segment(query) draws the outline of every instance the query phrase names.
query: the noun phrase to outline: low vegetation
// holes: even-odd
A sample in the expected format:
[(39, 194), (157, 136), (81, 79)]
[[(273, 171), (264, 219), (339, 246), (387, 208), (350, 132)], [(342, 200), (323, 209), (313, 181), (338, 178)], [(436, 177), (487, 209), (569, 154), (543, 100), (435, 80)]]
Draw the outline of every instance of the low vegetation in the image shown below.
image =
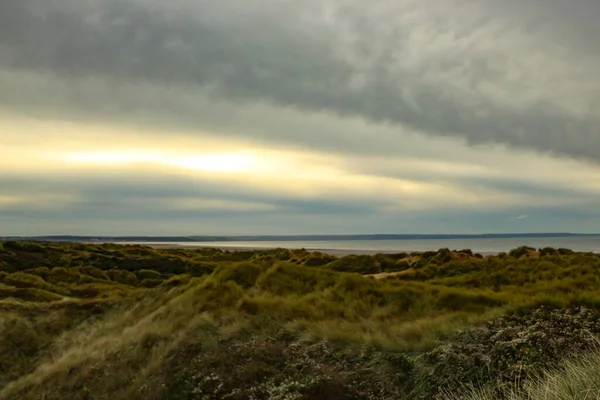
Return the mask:
[(274, 400), (327, 399), (501, 399), (574, 398), (598, 398), (598, 386), (592, 378), (597, 375), (600, 356), (593, 356), (600, 333), (600, 255), (547, 248), (538, 250), (524, 247), (496, 256), (482, 256), (466, 250), (336, 257), (304, 250), (226, 251), (215, 249), (157, 249), (135, 245), (26, 242), (0, 242), (0, 400), (33, 399), (270, 399)]

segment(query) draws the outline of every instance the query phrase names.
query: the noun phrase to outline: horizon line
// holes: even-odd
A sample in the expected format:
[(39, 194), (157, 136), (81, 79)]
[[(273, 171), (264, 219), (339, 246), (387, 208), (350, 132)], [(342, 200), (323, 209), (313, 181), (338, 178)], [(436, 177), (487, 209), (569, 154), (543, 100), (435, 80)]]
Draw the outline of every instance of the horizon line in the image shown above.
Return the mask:
[(337, 237), (342, 238), (365, 237), (418, 237), (422, 238), (433, 237), (442, 237), (446, 238), (455, 237), (497, 237), (540, 236), (600, 236), (600, 233), (558, 232), (529, 232), (525, 233), (513, 232), (508, 233), (455, 233), (451, 234), (443, 233), (427, 233), (423, 234), (413, 233), (366, 233), (344, 234), (248, 234), (226, 235), (211, 235), (207, 234), (199, 235), (137, 235), (133, 234), (125, 235), (84, 235), (62, 234), (40, 235), (0, 235), (0, 239), (33, 239), (72, 238), (104, 238), (117, 239), (138, 238), (151, 239), (155, 238), (168, 239), (220, 239), (243, 238), (310, 238)]

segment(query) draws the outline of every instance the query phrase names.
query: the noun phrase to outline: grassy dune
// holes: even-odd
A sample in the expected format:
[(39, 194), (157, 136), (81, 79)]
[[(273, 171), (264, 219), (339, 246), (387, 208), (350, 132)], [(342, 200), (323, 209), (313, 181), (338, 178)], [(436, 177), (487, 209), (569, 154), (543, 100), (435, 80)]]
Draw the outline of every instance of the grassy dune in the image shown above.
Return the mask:
[(528, 398), (531, 393), (576, 380), (571, 375), (581, 376), (579, 387), (588, 387), (586, 376), (593, 376), (595, 359), (573, 362), (571, 358), (595, 349), (600, 331), (600, 256), (590, 253), (574, 253), (567, 250), (518, 248), (507, 254), (483, 257), (467, 250), (385, 255), (335, 257), (301, 250), (225, 251), (214, 249), (156, 249), (140, 246), (7, 242), (0, 245), (0, 399), (363, 399)]

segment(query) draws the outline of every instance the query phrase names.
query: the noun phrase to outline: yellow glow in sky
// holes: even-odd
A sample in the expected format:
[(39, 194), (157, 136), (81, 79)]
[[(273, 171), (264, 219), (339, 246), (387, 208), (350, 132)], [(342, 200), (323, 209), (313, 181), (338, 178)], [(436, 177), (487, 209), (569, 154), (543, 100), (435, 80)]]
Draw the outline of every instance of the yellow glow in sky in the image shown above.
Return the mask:
[(194, 170), (212, 172), (252, 172), (258, 164), (256, 157), (248, 154), (238, 153), (210, 153), (191, 155), (173, 155), (157, 153), (131, 152), (94, 152), (72, 153), (64, 156), (63, 161), (74, 163), (113, 165), (117, 165), (143, 163), (152, 163), (161, 164), (166, 166), (177, 167)]

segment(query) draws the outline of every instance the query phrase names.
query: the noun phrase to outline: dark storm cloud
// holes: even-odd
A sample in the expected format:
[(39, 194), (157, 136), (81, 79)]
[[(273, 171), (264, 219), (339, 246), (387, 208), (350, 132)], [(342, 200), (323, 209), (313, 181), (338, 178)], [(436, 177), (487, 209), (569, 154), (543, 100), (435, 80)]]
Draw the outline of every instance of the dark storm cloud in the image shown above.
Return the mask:
[[(68, 116), (95, 115), (98, 119), (161, 116), (168, 124), (224, 127), (226, 132), (232, 117), (230, 108), (214, 113), (213, 102), (222, 101), (237, 104), (256, 103), (353, 117), (407, 127), (429, 134), (463, 138), (470, 143), (496, 143), (598, 161), (600, 157), (600, 95), (598, 27), (599, 4), (591, 0), (567, 0), (503, 2), (465, 0), (451, 3), (438, 0), (370, 3), (355, 1), (328, 1), (222, 0), (218, 1), (88, 0), (8, 0), (0, 2), (0, 84), (8, 89), (0, 92), (0, 104), (7, 108), (23, 109), (60, 107)], [(287, 135), (267, 120), (257, 120), (246, 131), (262, 140), (277, 140), (314, 146), (332, 146), (343, 133), (329, 138), (319, 130)], [(365, 151), (362, 141), (348, 140), (353, 151)], [(53, 80), (67, 83), (59, 91), (50, 90)], [(28, 73), (37, 73), (37, 82), (25, 82)], [(164, 99), (148, 98), (148, 87)], [(402, 145), (391, 141), (389, 148)]]

